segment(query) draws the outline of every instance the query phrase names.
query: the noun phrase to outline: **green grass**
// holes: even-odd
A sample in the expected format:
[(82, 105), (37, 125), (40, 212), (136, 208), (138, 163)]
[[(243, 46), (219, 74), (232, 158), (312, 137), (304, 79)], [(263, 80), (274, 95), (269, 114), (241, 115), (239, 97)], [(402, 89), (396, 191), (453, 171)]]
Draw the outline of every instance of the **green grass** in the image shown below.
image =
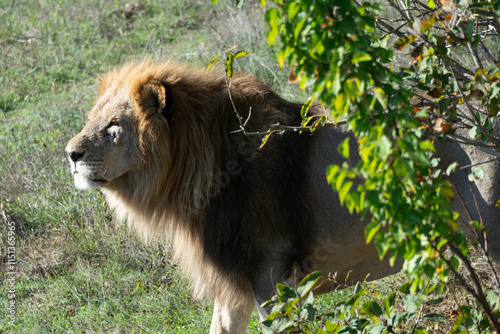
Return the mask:
[[(171, 58), (203, 64), (238, 43), (238, 49), (253, 51), (253, 55), (238, 60), (236, 67), (261, 77), (283, 96), (291, 100), (302, 101), (307, 97), (298, 88), (287, 84), (288, 71), (278, 67), (274, 50), (267, 46), (263, 18), (263, 10), (251, 1), (240, 10), (222, 1), (215, 7), (205, 0), (141, 1), (139, 6), (131, 6), (128, 1), (82, 0), (12, 1), (0, 0), (0, 246), (2, 257), (0, 264), (0, 310), (8, 310), (8, 278), (15, 277), (16, 301), (16, 317), (13, 326), (4, 320), (0, 321), (0, 333), (204, 333), (208, 331), (211, 317), (211, 302), (192, 302), (188, 283), (169, 258), (168, 246), (161, 242), (146, 247), (127, 227), (116, 224), (98, 192), (79, 192), (74, 189), (64, 148), (68, 140), (82, 128), (96, 94), (99, 74), (126, 61), (138, 60), (147, 57), (157, 60)], [(15, 225), (15, 273), (10, 269), (7, 254), (9, 243), (8, 225), (12, 221)], [(326, 310), (335, 303), (335, 294), (322, 298), (321, 310)], [(258, 317), (254, 314), (248, 333), (258, 332)]]

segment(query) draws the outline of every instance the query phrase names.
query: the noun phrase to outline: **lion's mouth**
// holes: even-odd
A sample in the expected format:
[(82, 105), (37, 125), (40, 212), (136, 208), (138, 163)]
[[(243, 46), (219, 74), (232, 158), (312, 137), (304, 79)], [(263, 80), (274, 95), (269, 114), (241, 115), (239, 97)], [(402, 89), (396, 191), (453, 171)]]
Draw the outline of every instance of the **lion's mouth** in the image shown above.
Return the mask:
[(83, 173), (81, 173), (75, 169), (73, 172), (73, 174), (76, 178), (77, 174), (78, 176), (83, 178), (90, 182), (99, 183), (106, 182), (106, 180), (102, 178), (85, 176)]
[(87, 179), (91, 182), (98, 183), (102, 183), (107, 181), (104, 179)]

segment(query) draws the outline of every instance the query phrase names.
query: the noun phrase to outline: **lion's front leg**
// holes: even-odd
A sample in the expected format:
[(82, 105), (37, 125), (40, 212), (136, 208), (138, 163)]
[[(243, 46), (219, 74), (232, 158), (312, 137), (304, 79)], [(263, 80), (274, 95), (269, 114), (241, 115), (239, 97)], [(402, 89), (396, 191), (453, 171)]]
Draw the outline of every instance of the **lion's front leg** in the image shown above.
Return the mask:
[(237, 305), (231, 306), (222, 304), (216, 300), (215, 302), (213, 315), (210, 330), (210, 334), (237, 334), (244, 333), (249, 322), (253, 306), (253, 302), (238, 301)]

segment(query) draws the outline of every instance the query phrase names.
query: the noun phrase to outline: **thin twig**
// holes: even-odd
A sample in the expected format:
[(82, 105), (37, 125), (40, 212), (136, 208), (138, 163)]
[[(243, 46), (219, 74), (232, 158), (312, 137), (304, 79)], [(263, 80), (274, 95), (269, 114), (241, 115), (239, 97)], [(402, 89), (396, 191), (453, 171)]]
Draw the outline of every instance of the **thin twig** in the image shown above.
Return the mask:
[(479, 41), (479, 50), (486, 60), (492, 64), (496, 64), (497, 62), (496, 60), (482, 41)]
[[(397, 10), (404, 19), (408, 22), (412, 21), (411, 20), (407, 13), (404, 11), (407, 11), (406, 7), (404, 7), (404, 10), (399, 7), (395, 2), (388, 0), (387, 1), (390, 6)], [(399, 2), (400, 6), (402, 3), (400, 0)]]
[(421, 6), (429, 12), (433, 12), (433, 9), (432, 9), (420, 1), (415, 1), (413, 2)]
[(413, 95), (421, 99), (422, 100), (423, 100), (434, 106), (438, 106), (438, 102), (437, 104), (436, 102), (431, 100), (424, 96), (417, 93), (413, 93)]
[(477, 163), (466, 165), (459, 167), (460, 170), (462, 170), (478, 166), (489, 163), (494, 162), (498, 160), (500, 160), (500, 157), (495, 157), (493, 159)]
[[(387, 35), (385, 35), (378, 39), (382, 40), (388, 36), (389, 35), (394, 33), (397, 34), (401, 28), (402, 28), (408, 24), (409, 23), (405, 22), (397, 28), (395, 29), (388, 25), (387, 26), (392, 28), (393, 29), (385, 34)], [(405, 36), (403, 35), (405, 34), (401, 33), (402, 36), (400, 37)], [(380, 20), (377, 20), (377, 24), (378, 22)], [(399, 34), (398, 35), (399, 37)]]
[(467, 48), (469, 52), (473, 59), (473, 60), (477, 70), (478, 69), (484, 68), (481, 61), (476, 49), (472, 46), (470, 42), (468, 43), (467, 44)]
[[(292, 126), (277, 124), (271, 124), (267, 131), (263, 131), (251, 132), (247, 131), (246, 125), (250, 119), (252, 107), (249, 108), (249, 113), (246, 120), (244, 121), (240, 113), (239, 113), (233, 100), (230, 88), (230, 78), (226, 75), (225, 77), (228, 94), (231, 104), (236, 115), (239, 123), (239, 129), (231, 132), (233, 133), (242, 132), (247, 136), (263, 136), (268, 135), (274, 132), (313, 132), (318, 126)], [(322, 125), (321, 128), (337, 127), (348, 122), (346, 120), (339, 120), (336, 124), (329, 122)]]
[[(485, 135), (489, 141), (497, 146), (497, 140), (492, 136), (491, 136), (481, 123), (479, 119), (475, 113), (474, 112), (468, 100), (468, 97), (465, 95), (457, 78), (454, 70), (450, 65), (449, 67), (450, 71), (458, 87), (460, 93), (463, 98), (467, 108), (474, 119), (475, 121), (475, 125), (480, 129), (481, 133)], [(448, 63), (446, 60), (445, 58), (445, 62)]]
[(227, 74), (226, 72), (225, 79), (229, 97), (231, 104), (236, 115), (240, 125), (240, 129), (246, 134), (246, 130), (244, 125), (242, 116), (241, 116), (236, 107), (232, 98), (232, 96), (230, 88), (230, 77), (228, 81), (228, 77)]
[(459, 143), (473, 146), (478, 149), (480, 149), (486, 153), (490, 153), (489, 154), (494, 156), (500, 158), (500, 153), (498, 152), (497, 151), (497, 147), (486, 144), (486, 143), (470, 139), (467, 138), (459, 135), (453, 134), (446, 134), (446, 138), (450, 139), (451, 141)]

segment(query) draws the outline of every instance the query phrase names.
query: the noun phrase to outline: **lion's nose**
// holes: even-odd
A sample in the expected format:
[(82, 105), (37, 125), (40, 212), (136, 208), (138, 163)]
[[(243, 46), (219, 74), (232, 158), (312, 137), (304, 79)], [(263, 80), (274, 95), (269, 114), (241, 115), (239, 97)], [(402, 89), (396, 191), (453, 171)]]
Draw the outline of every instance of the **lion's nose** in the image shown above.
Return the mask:
[(69, 158), (75, 163), (83, 158), (85, 154), (85, 152), (71, 151), (69, 153), (68, 151)]

